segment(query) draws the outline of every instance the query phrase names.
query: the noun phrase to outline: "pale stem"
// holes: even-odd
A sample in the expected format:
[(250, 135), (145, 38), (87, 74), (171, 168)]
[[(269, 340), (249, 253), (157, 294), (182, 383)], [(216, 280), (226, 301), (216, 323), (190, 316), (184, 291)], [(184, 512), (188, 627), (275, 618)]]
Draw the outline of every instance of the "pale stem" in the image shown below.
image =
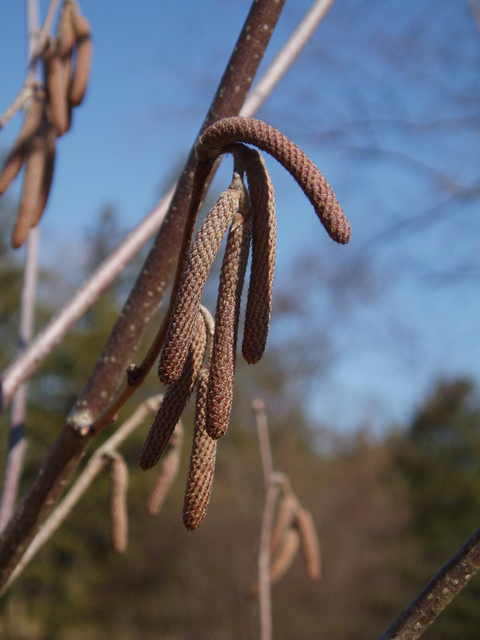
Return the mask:
[(162, 396), (158, 395), (150, 398), (142, 403), (125, 423), (100, 447), (94, 453), (75, 483), (67, 494), (48, 518), (40, 530), (31, 542), (22, 558), (1, 590), (2, 595), (19, 575), (38, 551), (66, 519), (73, 508), (79, 501), (95, 478), (109, 462), (109, 457), (114, 456), (117, 448), (129, 435), (143, 423), (147, 416), (156, 412), (160, 403)]
[[(8, 449), (6, 458), (2, 491), (0, 498), (0, 533), (4, 529), (12, 514), (16, 503), (22, 470), (25, 447), (24, 428), (27, 400), (27, 384), (23, 383), (18, 389), (12, 403), (10, 419)], [(21, 297), (18, 342), (18, 353), (22, 353), (33, 336), (38, 262), (39, 229), (35, 228), (30, 230), (28, 235)], [(38, 0), (27, 0), (26, 9), (26, 23), (28, 47), (28, 65), (30, 65), (32, 54), (35, 47), (38, 29)]]

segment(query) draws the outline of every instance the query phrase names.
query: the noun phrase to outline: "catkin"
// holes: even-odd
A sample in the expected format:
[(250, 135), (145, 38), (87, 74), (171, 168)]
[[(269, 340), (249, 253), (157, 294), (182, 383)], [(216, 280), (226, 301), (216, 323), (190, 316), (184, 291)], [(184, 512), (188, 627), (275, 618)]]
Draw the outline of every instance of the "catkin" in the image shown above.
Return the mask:
[(301, 544), (305, 568), (308, 578), (312, 581), (318, 581), (321, 577), (321, 563), (320, 546), (316, 529), (312, 516), (307, 510), (300, 508), (297, 513), (296, 525), (300, 534)]
[(158, 515), (177, 475), (179, 469), (180, 461), (181, 446), (183, 438), (183, 431), (180, 423), (178, 422), (168, 445), (162, 461), (161, 467), (147, 505), (147, 510), (150, 515)]
[(53, 178), (56, 148), (56, 140), (57, 136), (55, 127), (52, 123), (47, 123), (43, 133), (44, 163), (42, 180), (40, 192), (35, 210), (32, 216), (31, 223), (31, 228), (37, 225), (45, 209), (47, 202)]
[(58, 138), (67, 132), (70, 126), (70, 109), (68, 101), (68, 94), (70, 79), (67, 75), (68, 69), (58, 50), (58, 46), (52, 45), (43, 55), (45, 74), (45, 82), (47, 90), (48, 102), (48, 115), (50, 120), (56, 128)]
[(208, 390), (206, 428), (211, 437), (218, 438), (224, 435), (227, 429), (231, 411), (233, 391), (238, 325), (240, 310), (241, 297), (248, 258), (251, 234), (251, 222), (250, 218), (245, 219), (242, 214), (238, 213), (234, 217), (228, 237), (221, 271), (215, 318), (215, 328)]
[(206, 402), (208, 387), (209, 370), (205, 366), (198, 376), (196, 399), (193, 441), (183, 511), (183, 523), (187, 530), (195, 530), (200, 526), (206, 514), (210, 498), (213, 483), (217, 444), (217, 440), (211, 437), (206, 430)]
[(38, 90), (31, 99), (26, 109), (23, 123), (8, 155), (4, 166), (0, 175), (0, 195), (3, 194), (13, 180), (18, 174), (23, 164), (31, 139), (40, 132), (45, 115), (45, 92), (42, 90)]
[(291, 527), (284, 532), (279, 544), (277, 552), (273, 558), (270, 569), (270, 582), (273, 584), (279, 581), (283, 577), (290, 567), (297, 553), (300, 543), (300, 535), (297, 529)]
[(166, 447), (192, 392), (201, 367), (206, 345), (206, 329), (202, 314), (198, 311), (195, 331), (182, 372), (178, 380), (167, 389), (140, 454), (139, 461), (140, 466), (143, 470), (147, 470), (157, 464)]
[(69, 93), (69, 98), (71, 106), (78, 106), (82, 102), (87, 87), (90, 70), (92, 53), (92, 47), (91, 30), (88, 20), (83, 16), (76, 14), (74, 20), (74, 26), (76, 37), (76, 44), (75, 65)]
[(182, 369), (192, 337), (202, 294), (209, 272), (227, 229), (238, 207), (240, 196), (239, 189), (227, 189), (220, 197), (203, 222), (190, 250), (180, 284), (160, 360), (158, 368), (158, 374), (161, 382), (167, 385), (174, 383), (178, 378)]
[(349, 241), (351, 231), (349, 223), (329, 184), (321, 172), (305, 153), (287, 137), (273, 127), (257, 119), (237, 116), (219, 120), (209, 127), (198, 140), (196, 147), (196, 155), (201, 170), (202, 164), (210, 166), (213, 160), (221, 154), (225, 148), (234, 143), (241, 142), (251, 144), (270, 154), (288, 170), (307, 196), (330, 237), (343, 245)]
[(127, 489), (128, 487), (128, 468), (122, 456), (116, 454), (111, 463), (110, 482), (110, 533), (112, 546), (115, 552), (120, 553), (124, 553), (127, 547), (128, 539)]
[(275, 553), (276, 550), (283, 535), (292, 525), (295, 519), (298, 502), (294, 496), (290, 495), (284, 495), (280, 500), (276, 511), (271, 538), (270, 549), (271, 554)]
[(31, 141), (27, 153), (25, 164), (25, 169), (19, 205), (17, 215), (12, 233), (11, 243), (13, 248), (19, 248), (25, 242), (37, 211), (37, 207), (41, 196), (45, 164), (45, 146), (44, 139), (39, 136), (34, 136)]
[(254, 364), (260, 360), (264, 354), (269, 328), (272, 304), (272, 299), (276, 254), (276, 218), (274, 189), (263, 159), (256, 150), (249, 150), (246, 165), (246, 171), (249, 188), (250, 204), (253, 216), (252, 227), (252, 256), (251, 271), (245, 318), (242, 353), (246, 361), (250, 364)]

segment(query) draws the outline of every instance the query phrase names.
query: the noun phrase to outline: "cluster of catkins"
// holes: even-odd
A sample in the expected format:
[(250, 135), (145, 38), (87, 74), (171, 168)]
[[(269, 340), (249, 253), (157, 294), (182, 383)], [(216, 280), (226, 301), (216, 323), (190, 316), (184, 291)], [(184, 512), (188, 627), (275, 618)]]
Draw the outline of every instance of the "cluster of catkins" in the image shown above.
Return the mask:
[(0, 177), (0, 194), (3, 194), (25, 163), (25, 169), (19, 207), (12, 234), (11, 244), (15, 248), (20, 247), (25, 241), (31, 228), (37, 225), (44, 211), (52, 182), (55, 158), (56, 139), (65, 133), (70, 128), (72, 108), (78, 106), (82, 101), (86, 90), (89, 74), (92, 48), (90, 24), (79, 12), (77, 3), (72, 0), (64, 0), (60, 14), (56, 37), (48, 37), (44, 51), (41, 53), (44, 69), (44, 83), (35, 87), (33, 96), (27, 104), (24, 120), (17, 137), (8, 155)]
[[(331, 237), (341, 243), (347, 242), (350, 234), (349, 224), (331, 188), (317, 167), (296, 145), (274, 128), (258, 120), (240, 117), (219, 120), (201, 136), (196, 147), (197, 160), (186, 233), (191, 234), (202, 198), (205, 183), (217, 157), (226, 152), (234, 155), (234, 174), (230, 186), (220, 197), (203, 222), (185, 258), (180, 259), (174, 303), (158, 368), (159, 379), (168, 387), (140, 455), (140, 465), (145, 471), (157, 464), (196, 385), (196, 405), (193, 446), (183, 514), (186, 529), (196, 529), (204, 518), (209, 500), (213, 478), (217, 441), (227, 430), (232, 404), (237, 338), (242, 290), (251, 244), (252, 250), (250, 283), (246, 308), (242, 354), (249, 364), (258, 363), (264, 352), (269, 328), (276, 249), (276, 220), (274, 190), (264, 162), (258, 151), (243, 143), (253, 144), (274, 156), (295, 178), (312, 204)], [(209, 321), (200, 303), (207, 277), (224, 236), (229, 228), (221, 271), (214, 323)]]
[[(310, 581), (319, 581), (321, 577), (321, 554), (320, 545), (314, 521), (310, 512), (303, 508), (293, 491), (288, 477), (283, 474), (275, 473), (274, 480), (279, 489), (273, 525), (269, 542), (270, 553), (269, 579), (271, 584), (275, 584), (283, 578), (291, 566), (300, 548), (301, 549), (306, 575)], [(258, 583), (253, 583), (249, 594), (252, 598), (258, 594)]]

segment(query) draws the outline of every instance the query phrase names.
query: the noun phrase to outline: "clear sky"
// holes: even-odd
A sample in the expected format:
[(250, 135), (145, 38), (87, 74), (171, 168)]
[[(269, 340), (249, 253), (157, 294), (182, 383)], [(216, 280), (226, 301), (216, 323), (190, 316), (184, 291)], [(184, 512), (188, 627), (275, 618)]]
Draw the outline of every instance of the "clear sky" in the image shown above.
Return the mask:
[[(329, 179), (353, 226), (352, 242), (346, 247), (333, 247), (298, 187), (271, 159), (268, 163), (276, 189), (279, 221), (278, 289), (290, 282), (292, 265), (309, 254), (318, 257), (318, 294), (311, 305), (321, 331), (328, 331), (330, 360), (326, 373), (309, 384), (308, 405), (315, 420), (347, 431), (361, 423), (380, 429), (394, 421), (405, 422), (439, 376), (470, 375), (480, 380), (479, 225), (480, 111), (480, 36), (466, 0), (435, 1), (431, 0), (337, 0), (295, 65), (258, 115), (301, 145)], [(84, 104), (75, 112), (72, 130), (60, 139), (54, 185), (42, 226), (42, 261), (51, 264), (81, 254), (85, 228), (92, 224), (101, 207), (113, 203), (126, 230), (134, 226), (149, 210), (187, 152), (199, 128), (250, 4), (231, 0), (118, 2), (84, 0), (80, 6), (92, 25), (95, 46), (92, 78)], [(24, 3), (0, 0), (0, 113), (7, 107), (22, 83), (25, 63)], [(267, 55), (267, 62), (292, 31), (310, 5), (304, 0), (288, 0)], [(0, 145), (6, 150), (20, 123), (19, 115), (0, 132)], [(344, 288), (340, 301), (322, 281), (322, 269), (328, 282)], [(283, 339), (285, 327), (278, 326), (275, 340)], [(353, 274), (360, 279), (348, 287)]]

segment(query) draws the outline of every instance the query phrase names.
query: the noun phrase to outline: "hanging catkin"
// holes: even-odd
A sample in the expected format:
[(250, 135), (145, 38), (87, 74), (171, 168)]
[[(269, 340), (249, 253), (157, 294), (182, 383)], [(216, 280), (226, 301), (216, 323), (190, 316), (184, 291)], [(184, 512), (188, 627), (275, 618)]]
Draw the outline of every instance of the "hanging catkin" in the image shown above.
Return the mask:
[(120, 553), (124, 553), (127, 547), (128, 541), (128, 525), (127, 502), (128, 476), (128, 468), (122, 456), (116, 454), (111, 463), (110, 480), (110, 533), (112, 546), (115, 552)]
[(199, 527), (205, 517), (210, 499), (214, 475), (217, 444), (217, 440), (211, 437), (206, 430), (206, 405), (209, 371), (206, 367), (200, 372), (197, 383), (193, 441), (183, 511), (183, 523), (187, 530), (193, 530)]
[(245, 316), (244, 334), (242, 348), (242, 353), (246, 361), (250, 364), (256, 364), (264, 355), (269, 328), (271, 312), (276, 253), (276, 233), (277, 229), (276, 218), (274, 188), (262, 157), (256, 150), (248, 150), (246, 169), (249, 189), (250, 203), (253, 218), (252, 223), (252, 255), (251, 272)]
[(178, 380), (167, 389), (140, 454), (139, 460), (140, 466), (143, 470), (147, 470), (157, 464), (166, 447), (192, 392), (201, 367), (206, 345), (206, 329), (202, 314), (198, 312), (197, 317), (196, 328), (181, 375)]
[(87, 87), (90, 71), (92, 52), (92, 47), (91, 30), (88, 20), (83, 16), (76, 14), (74, 18), (74, 24), (76, 48), (75, 53), (75, 64), (69, 94), (69, 101), (72, 106), (79, 106), (83, 100)]
[(45, 112), (45, 92), (42, 90), (37, 90), (27, 106), (23, 123), (20, 129), (6, 160), (0, 176), (0, 195), (3, 194), (13, 180), (18, 174), (23, 164), (32, 137), (39, 134), (44, 120)]
[(248, 258), (251, 234), (251, 222), (250, 217), (244, 218), (243, 214), (237, 213), (234, 218), (228, 237), (221, 271), (215, 318), (215, 327), (208, 390), (206, 428), (211, 437), (218, 438), (224, 435), (227, 429), (232, 405), (238, 326), (240, 310), (241, 297)]

